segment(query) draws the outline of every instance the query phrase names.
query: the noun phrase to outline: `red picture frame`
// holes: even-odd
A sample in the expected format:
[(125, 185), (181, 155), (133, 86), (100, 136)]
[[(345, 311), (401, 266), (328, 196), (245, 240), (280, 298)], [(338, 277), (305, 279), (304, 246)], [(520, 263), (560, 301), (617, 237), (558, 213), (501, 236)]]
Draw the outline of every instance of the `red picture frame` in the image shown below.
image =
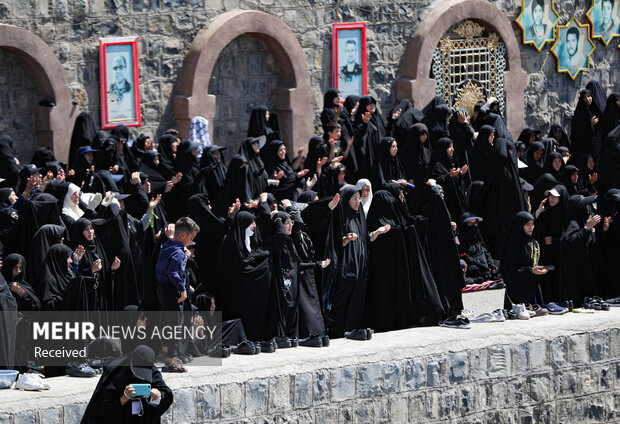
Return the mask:
[(360, 96), (367, 95), (367, 79), (366, 26), (366, 22), (358, 22), (354, 23), (337, 23), (332, 25), (332, 85), (340, 90), (343, 98), (353, 94)]
[(138, 47), (138, 37), (120, 37), (114, 38), (100, 39), (100, 92), (102, 129), (109, 129), (121, 124), (132, 127), (142, 126), (140, 102)]

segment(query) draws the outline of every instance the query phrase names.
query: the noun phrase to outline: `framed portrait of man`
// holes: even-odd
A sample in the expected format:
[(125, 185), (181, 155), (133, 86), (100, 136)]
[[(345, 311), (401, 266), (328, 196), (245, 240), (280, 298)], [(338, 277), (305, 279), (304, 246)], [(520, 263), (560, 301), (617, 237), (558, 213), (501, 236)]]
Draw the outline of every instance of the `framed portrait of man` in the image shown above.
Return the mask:
[(516, 21), (517, 25), (521, 28), (523, 35), (523, 43), (533, 45), (539, 52), (547, 42), (554, 41), (555, 31), (555, 27), (559, 19), (559, 15), (554, 7), (553, 0), (522, 0), (522, 8), (521, 13)]
[(138, 60), (137, 37), (100, 39), (100, 81), (102, 128), (109, 129), (121, 124), (128, 126), (141, 126), (141, 119)]
[(573, 80), (582, 71), (589, 70), (589, 57), (596, 47), (590, 38), (590, 26), (580, 24), (574, 17), (565, 25), (557, 27), (557, 39), (551, 50), (557, 59), (557, 68), (558, 72), (567, 72)]
[(592, 38), (598, 38), (602, 40), (605, 45), (608, 45), (612, 38), (620, 36), (620, 0), (593, 0), (592, 5), (586, 15), (592, 26)]
[(332, 25), (332, 45), (333, 86), (339, 89), (343, 98), (349, 95), (355, 95), (362, 96), (367, 94), (367, 70), (366, 47), (366, 23), (343, 23)]

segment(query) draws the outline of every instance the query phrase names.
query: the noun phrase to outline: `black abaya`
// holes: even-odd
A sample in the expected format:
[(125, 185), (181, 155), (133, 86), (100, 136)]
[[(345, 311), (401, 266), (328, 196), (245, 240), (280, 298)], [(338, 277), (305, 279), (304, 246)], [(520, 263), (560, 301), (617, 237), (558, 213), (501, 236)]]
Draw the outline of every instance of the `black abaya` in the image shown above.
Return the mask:
[(571, 156), (576, 159), (585, 153), (593, 153), (593, 141), (597, 132), (602, 125), (600, 121), (595, 125), (592, 125), (591, 119), (596, 116), (599, 120), (602, 119), (602, 112), (594, 100), (588, 107), (584, 99), (586, 95), (592, 95), (588, 90), (582, 90), (579, 95), (579, 99), (571, 121), (571, 132), (570, 136), (571, 142)]
[[(412, 179), (414, 183), (420, 185), (424, 184), (432, 153), (432, 149), (428, 137), (428, 129), (423, 123), (415, 123), (409, 130), (406, 143), (400, 148), (398, 153), (407, 179)], [(425, 133), (427, 138), (423, 143), (419, 138)]]
[(67, 288), (70, 282), (75, 276), (67, 261), (72, 255), (71, 249), (65, 245), (61, 244), (56, 244), (51, 246), (46, 256), (42, 278), (42, 296), (43, 310), (54, 311), (58, 311), (62, 310)]

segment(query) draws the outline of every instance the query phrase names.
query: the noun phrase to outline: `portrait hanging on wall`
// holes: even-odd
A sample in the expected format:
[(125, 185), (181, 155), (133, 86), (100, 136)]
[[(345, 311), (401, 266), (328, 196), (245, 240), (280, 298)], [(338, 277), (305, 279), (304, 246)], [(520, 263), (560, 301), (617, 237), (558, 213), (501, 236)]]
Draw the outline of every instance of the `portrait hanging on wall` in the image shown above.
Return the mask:
[(521, 13), (516, 21), (517, 25), (521, 28), (523, 35), (523, 43), (533, 45), (539, 52), (547, 42), (554, 41), (555, 29), (559, 19), (559, 15), (554, 8), (553, 0), (521, 0), (522, 4), (522, 8)]
[(102, 129), (109, 129), (121, 124), (128, 126), (141, 126), (141, 119), (138, 60), (137, 37), (100, 39), (100, 82)]
[(606, 46), (608, 45), (612, 38), (620, 35), (620, 9), (619, 4), (620, 0), (593, 0), (592, 5), (586, 15), (592, 26), (592, 38), (600, 38)]
[(557, 59), (557, 68), (558, 72), (567, 72), (573, 80), (582, 71), (589, 70), (589, 57), (596, 47), (590, 38), (590, 26), (580, 24), (574, 17), (565, 25), (558, 26), (557, 31), (557, 39), (551, 50)]
[(366, 23), (343, 23), (332, 25), (332, 46), (333, 86), (339, 89), (344, 99), (349, 95), (355, 95), (362, 96), (367, 94), (367, 69), (366, 46)]

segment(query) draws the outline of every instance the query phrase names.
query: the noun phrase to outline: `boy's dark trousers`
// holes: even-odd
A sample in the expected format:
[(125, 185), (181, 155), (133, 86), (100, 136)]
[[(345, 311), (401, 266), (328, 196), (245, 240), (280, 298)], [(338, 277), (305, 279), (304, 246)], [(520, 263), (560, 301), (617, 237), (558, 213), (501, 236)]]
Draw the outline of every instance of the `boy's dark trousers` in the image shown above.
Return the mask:
[[(162, 328), (159, 330), (163, 330), (163, 325), (172, 327), (177, 326), (182, 327), (184, 322), (183, 309), (184, 302), (178, 303), (177, 301), (180, 296), (180, 292), (172, 285), (165, 283), (158, 283), (157, 293), (161, 308), (160, 324)], [(169, 339), (171, 340), (162, 340), (163, 347), (167, 347), (167, 357), (174, 357), (179, 355), (181, 340)]]

